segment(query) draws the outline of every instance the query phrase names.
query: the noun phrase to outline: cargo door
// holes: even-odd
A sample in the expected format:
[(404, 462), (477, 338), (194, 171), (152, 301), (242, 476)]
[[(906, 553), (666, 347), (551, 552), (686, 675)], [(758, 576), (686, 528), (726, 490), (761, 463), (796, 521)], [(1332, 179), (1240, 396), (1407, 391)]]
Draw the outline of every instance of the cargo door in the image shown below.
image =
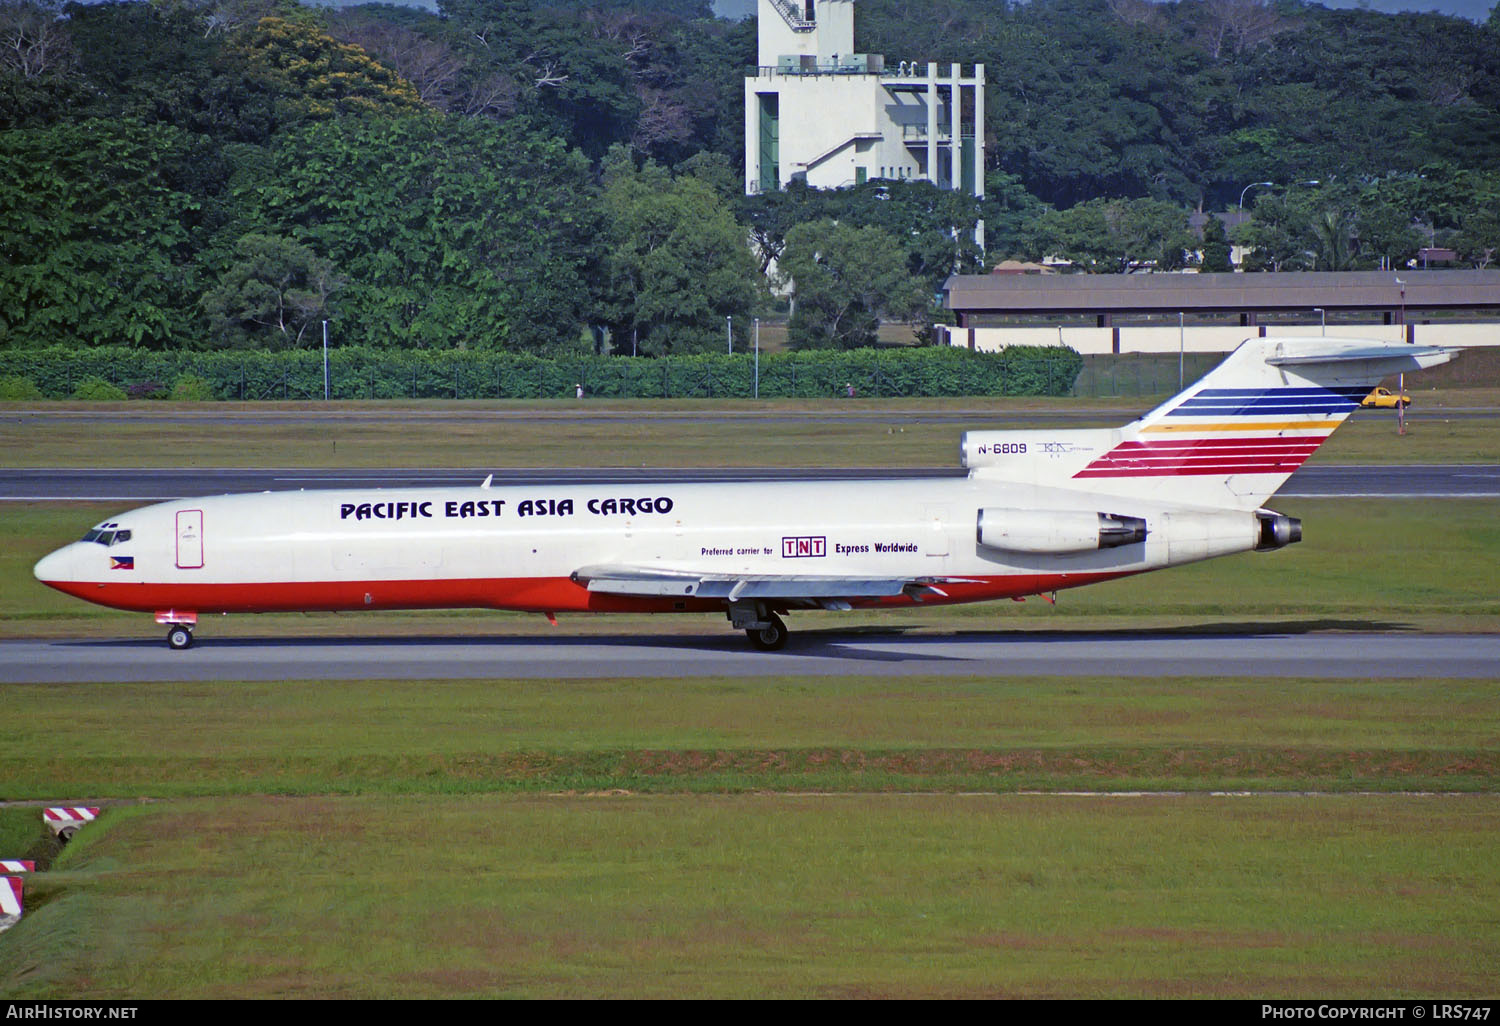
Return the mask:
[(201, 510), (179, 510), (176, 515), (176, 566), (181, 569), (198, 569), (203, 567), (203, 515)]

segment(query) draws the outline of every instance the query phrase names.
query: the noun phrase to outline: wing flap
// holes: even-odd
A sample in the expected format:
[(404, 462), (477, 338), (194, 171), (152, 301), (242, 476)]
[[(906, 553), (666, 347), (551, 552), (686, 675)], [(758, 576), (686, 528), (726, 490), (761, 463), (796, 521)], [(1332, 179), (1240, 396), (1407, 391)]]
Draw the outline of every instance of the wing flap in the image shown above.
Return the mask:
[(930, 580), (907, 577), (880, 578), (828, 575), (734, 575), (653, 570), (624, 567), (589, 567), (573, 572), (572, 579), (593, 592), (640, 597), (696, 597), (729, 601), (750, 600), (814, 601), (941, 593)]

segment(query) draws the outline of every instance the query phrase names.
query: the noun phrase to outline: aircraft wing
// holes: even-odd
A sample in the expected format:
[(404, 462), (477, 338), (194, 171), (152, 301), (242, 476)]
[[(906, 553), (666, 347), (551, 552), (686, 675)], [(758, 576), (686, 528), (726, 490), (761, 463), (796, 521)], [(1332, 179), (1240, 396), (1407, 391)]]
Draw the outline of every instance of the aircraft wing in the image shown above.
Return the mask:
[(813, 607), (834, 608), (843, 600), (907, 595), (919, 601), (927, 594), (945, 595), (938, 584), (957, 579), (905, 577), (872, 578), (863, 576), (730, 574), (673, 571), (624, 566), (592, 566), (575, 571), (571, 578), (594, 592), (642, 597), (679, 597), (716, 598), (731, 602), (742, 600), (780, 601)]

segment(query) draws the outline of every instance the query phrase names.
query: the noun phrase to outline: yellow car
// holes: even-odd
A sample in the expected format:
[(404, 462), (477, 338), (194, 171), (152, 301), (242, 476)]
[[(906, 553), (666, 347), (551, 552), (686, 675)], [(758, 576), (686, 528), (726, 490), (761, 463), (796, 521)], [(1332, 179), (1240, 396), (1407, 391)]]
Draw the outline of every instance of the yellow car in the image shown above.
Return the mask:
[(1360, 405), (1364, 408), (1403, 408), (1410, 405), (1409, 396), (1404, 392), (1397, 394), (1384, 387), (1377, 387), (1368, 394), (1362, 401)]

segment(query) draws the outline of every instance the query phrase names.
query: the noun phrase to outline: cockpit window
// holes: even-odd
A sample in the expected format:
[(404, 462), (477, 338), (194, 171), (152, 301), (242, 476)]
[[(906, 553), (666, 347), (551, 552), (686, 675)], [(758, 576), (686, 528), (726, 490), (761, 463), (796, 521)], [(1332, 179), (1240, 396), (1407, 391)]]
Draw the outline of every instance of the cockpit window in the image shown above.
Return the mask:
[(82, 538), (82, 542), (95, 542), (102, 545), (108, 546), (125, 542), (131, 540), (131, 531), (127, 529), (115, 530), (115, 523), (107, 523), (89, 530)]
[(114, 544), (118, 544), (129, 541), (131, 537), (131, 531), (127, 529), (119, 530), (115, 533)]
[(98, 543), (106, 546), (113, 544), (116, 532), (112, 531), (101, 531), (96, 540)]
[(97, 529), (90, 529), (83, 537), (80, 541), (87, 542), (92, 542), (97, 541), (103, 532)]

